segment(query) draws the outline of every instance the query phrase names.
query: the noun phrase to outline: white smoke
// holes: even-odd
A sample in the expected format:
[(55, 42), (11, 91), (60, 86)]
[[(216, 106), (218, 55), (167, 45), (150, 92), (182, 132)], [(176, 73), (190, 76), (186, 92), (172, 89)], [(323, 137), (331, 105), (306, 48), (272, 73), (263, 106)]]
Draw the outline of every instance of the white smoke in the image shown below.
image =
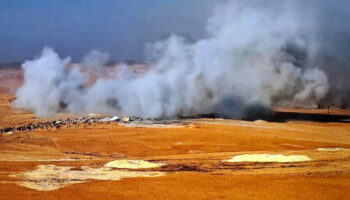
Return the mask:
[(83, 83), (82, 75), (78, 70), (65, 71), (65, 67), (70, 63), (70, 58), (60, 59), (56, 53), (50, 48), (44, 48), (40, 57), (32, 61), (27, 61), (21, 66), (25, 72), (24, 77), (24, 85), (18, 90), (16, 94), (19, 98), (15, 102), (16, 106), (33, 110), (39, 115), (53, 115), (59, 110), (61, 106), (60, 104), (67, 99), (75, 98), (76, 92)]
[(99, 50), (93, 50), (88, 53), (88, 54), (83, 57), (82, 62), (82, 63), (88, 65), (86, 66), (90, 66), (94, 67), (97, 66), (101, 66), (107, 63), (108, 62), (110, 57), (108, 53), (97, 51)]
[[(306, 31), (307, 24), (297, 17), (297, 13), (292, 4), (279, 4), (278, 12), (274, 9), (256, 4), (239, 3), (241, 1), (229, 1), (217, 8), (213, 17), (209, 20), (207, 29), (209, 37), (193, 43), (187, 43), (184, 38), (174, 35), (170, 36), (167, 40), (157, 42), (149, 46), (149, 53), (154, 61), (147, 73), (141, 76), (137, 76), (125, 71), (114, 79), (100, 79), (91, 87), (84, 87), (87, 74), (74, 70), (70, 70), (66, 67), (69, 63), (69, 58), (61, 60), (51, 48), (45, 48), (41, 56), (33, 61), (28, 61), (22, 65), (25, 72), (25, 84), (17, 92), (16, 106), (33, 110), (40, 115), (49, 115), (63, 111), (79, 113), (117, 113), (148, 118), (173, 117), (180, 115), (189, 115), (209, 113), (218, 113), (236, 117), (242, 117), (249, 106), (257, 104), (268, 107), (274, 105), (292, 106), (297, 105), (307, 106), (314, 105), (328, 93), (328, 80), (326, 74), (314, 66), (307, 66), (308, 56), (312, 55), (317, 45), (313, 44), (313, 35)], [(95, 59), (84, 59), (84, 61), (96, 65)]]

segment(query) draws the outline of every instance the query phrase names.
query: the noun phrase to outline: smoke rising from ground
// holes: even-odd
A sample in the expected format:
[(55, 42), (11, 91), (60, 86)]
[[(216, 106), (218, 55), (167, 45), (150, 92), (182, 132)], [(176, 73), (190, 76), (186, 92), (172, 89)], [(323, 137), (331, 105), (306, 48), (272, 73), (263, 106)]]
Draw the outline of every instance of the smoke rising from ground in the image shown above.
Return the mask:
[[(172, 35), (166, 40), (147, 45), (147, 53), (152, 61), (150, 69), (146, 74), (139, 76), (129, 71), (127, 67), (123, 67), (116, 78), (110, 79), (99, 78), (96, 83), (91, 86), (87, 86), (88, 73), (75, 68), (69, 68), (70, 58), (61, 59), (51, 48), (45, 48), (40, 56), (32, 61), (28, 61), (23, 64), (25, 83), (17, 92), (18, 98), (15, 103), (17, 107), (30, 109), (43, 116), (52, 115), (58, 112), (91, 113), (105, 113), (130, 115), (148, 118), (171, 118), (180, 115), (189, 115), (211, 113), (217, 113), (235, 117), (245, 117), (252, 107), (289, 106), (314, 106), (326, 96), (330, 87), (327, 74), (312, 62), (318, 54), (318, 39), (312, 30), (317, 24), (312, 15), (306, 16), (302, 15), (298, 12), (301, 4), (294, 1), (287, 1), (262, 4), (262, 1), (227, 1), (219, 5), (207, 25), (208, 37), (195, 42), (188, 42), (180, 36)], [(84, 64), (94, 66), (102, 64), (107, 61), (108, 55), (94, 51), (82, 60)]]
[(88, 53), (88, 54), (83, 57), (82, 62), (82, 63), (87, 65), (88, 66), (101, 66), (105, 64), (109, 61), (109, 54), (107, 53), (101, 52), (97, 50), (93, 50)]

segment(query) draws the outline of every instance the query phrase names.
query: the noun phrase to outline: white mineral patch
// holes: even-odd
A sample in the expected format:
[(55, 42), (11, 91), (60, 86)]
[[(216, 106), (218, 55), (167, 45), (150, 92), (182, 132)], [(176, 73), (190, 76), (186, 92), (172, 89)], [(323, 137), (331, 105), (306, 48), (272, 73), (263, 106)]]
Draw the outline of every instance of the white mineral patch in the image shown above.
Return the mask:
[(325, 151), (332, 152), (343, 151), (350, 150), (350, 149), (338, 148), (319, 148), (316, 150), (321, 151)]
[(106, 164), (105, 167), (113, 168), (126, 169), (135, 169), (150, 168), (154, 168), (163, 166), (166, 164), (160, 163), (154, 163), (146, 161), (140, 160), (114, 160), (116, 161), (112, 161)]
[(308, 156), (304, 155), (293, 155), (287, 156), (281, 155), (261, 154), (245, 154), (243, 155), (239, 155), (235, 156), (231, 159), (227, 160), (223, 160), (226, 162), (298, 162), (311, 161), (311, 160)]
[(141, 122), (137, 121), (133, 121), (129, 123), (124, 123), (120, 124), (121, 126), (130, 127), (142, 127), (159, 128), (182, 128), (188, 126), (183, 124), (177, 123), (160, 123), (153, 121), (143, 121)]
[(119, 120), (119, 117), (117, 116), (112, 116), (114, 117), (110, 118), (110, 121), (114, 121)]
[(260, 124), (269, 123), (267, 121), (259, 119), (260, 120), (256, 120), (253, 122), (258, 123), (262, 123)]
[(97, 120), (100, 122), (106, 122), (110, 121), (110, 118), (109, 117), (106, 117), (101, 119)]
[(98, 116), (102, 114), (90, 113), (92, 114), (88, 114), (88, 116)]
[(119, 180), (123, 178), (142, 177), (156, 177), (165, 175), (163, 172), (134, 172), (123, 170), (111, 170), (111, 168), (101, 167), (103, 168), (92, 168), (85, 166), (81, 167), (81, 170), (74, 170), (73, 167), (50, 165), (39, 165), (38, 168), (32, 171), (17, 173), (19, 174), (12, 175), (12, 177), (17, 177), (24, 180), (16, 183), (24, 187), (25, 187), (41, 191), (48, 191), (60, 189), (72, 184), (74, 184), (96, 180)]
[(129, 122), (130, 120), (130, 118), (126, 116), (124, 116), (123, 118), (122, 116), (122, 121), (125, 122)]

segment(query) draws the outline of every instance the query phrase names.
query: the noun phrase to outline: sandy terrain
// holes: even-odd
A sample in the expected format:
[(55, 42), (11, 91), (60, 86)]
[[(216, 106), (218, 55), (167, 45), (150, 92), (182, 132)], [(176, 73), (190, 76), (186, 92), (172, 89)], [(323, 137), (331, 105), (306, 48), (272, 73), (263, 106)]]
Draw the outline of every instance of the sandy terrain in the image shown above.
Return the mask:
[(9, 94), (14, 94), (16, 90), (23, 82), (23, 72), (19, 69), (1, 69), (0, 67), (0, 93)]
[[(185, 119), (176, 121), (156, 122), (94, 123), (87, 125), (65, 127), (61, 129), (26, 131), (0, 135), (0, 199), (171, 199), (319, 199), (347, 199), (350, 194), (350, 123), (340, 122), (288, 121), (281, 123), (258, 120), (253, 122), (223, 119)], [(12, 127), (30, 123), (36, 123), (56, 119), (77, 117), (69, 114), (62, 114), (53, 118), (39, 118), (29, 111), (14, 109), (9, 101), (14, 96), (3, 92), (0, 96), (0, 128)], [(327, 114), (325, 110), (308, 110), (309, 113)], [(285, 110), (283, 112), (306, 112), (298, 109)], [(345, 110), (336, 110), (342, 115), (350, 112)]]

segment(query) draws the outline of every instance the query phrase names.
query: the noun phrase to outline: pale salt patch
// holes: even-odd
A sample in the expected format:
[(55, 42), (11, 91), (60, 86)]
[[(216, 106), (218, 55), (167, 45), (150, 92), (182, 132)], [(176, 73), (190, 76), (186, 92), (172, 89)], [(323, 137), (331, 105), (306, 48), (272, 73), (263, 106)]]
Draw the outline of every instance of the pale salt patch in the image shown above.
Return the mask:
[(110, 118), (110, 121), (114, 121), (119, 120), (119, 117), (117, 116), (112, 116), (114, 117)]
[(7, 135), (12, 135), (13, 133), (11, 130), (10, 132), (6, 132)]
[(124, 116), (123, 118), (122, 116), (122, 121), (125, 122), (129, 122), (130, 120), (130, 118), (126, 116)]
[(235, 156), (231, 159), (227, 160), (223, 160), (226, 162), (298, 162), (311, 161), (311, 160), (308, 156), (304, 155), (293, 155), (287, 156), (281, 155), (261, 154), (245, 154), (243, 155), (239, 155)]
[(322, 151), (335, 152), (339, 151), (343, 151), (350, 150), (350, 149), (340, 148), (319, 148), (315, 150)]
[(124, 178), (143, 177), (158, 177), (166, 174), (162, 172), (134, 172), (123, 170), (111, 170), (111, 168), (91, 168), (87, 166), (81, 167), (81, 170), (74, 170), (73, 167), (50, 165), (39, 165), (38, 168), (32, 171), (24, 172), (19, 173), (11, 176), (20, 178), (24, 181), (17, 182), (18, 185), (32, 189), (40, 191), (50, 191), (59, 189), (65, 187), (69, 185), (92, 181), (93, 180), (105, 180), (114, 181), (119, 180)]
[(106, 117), (101, 119), (97, 120), (100, 122), (106, 122), (110, 121), (110, 117)]
[(269, 123), (267, 121), (259, 119), (260, 120), (256, 120), (253, 122), (258, 123)]
[(126, 169), (134, 169), (151, 168), (155, 168), (160, 167), (166, 165), (162, 163), (154, 163), (142, 160), (114, 160), (116, 161), (112, 161), (106, 164), (105, 167), (113, 168)]
[(91, 113), (87, 115), (90, 116), (98, 116), (102, 114)]

